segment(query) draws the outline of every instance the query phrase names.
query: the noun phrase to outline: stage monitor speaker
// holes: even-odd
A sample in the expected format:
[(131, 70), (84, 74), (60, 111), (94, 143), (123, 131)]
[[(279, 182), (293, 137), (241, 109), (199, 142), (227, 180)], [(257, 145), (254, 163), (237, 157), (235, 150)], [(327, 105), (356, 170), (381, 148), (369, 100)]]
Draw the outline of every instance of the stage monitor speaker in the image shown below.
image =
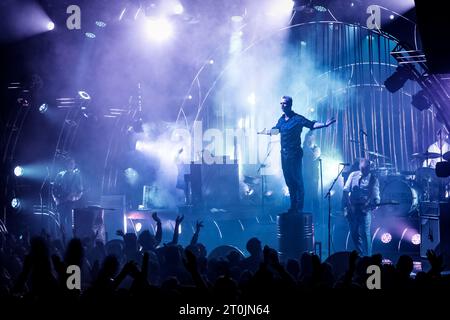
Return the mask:
[(440, 205), (440, 217), (439, 221), (440, 239), (440, 252), (444, 258), (444, 266), (448, 271), (450, 268), (450, 203), (445, 203), (441, 202)]
[(119, 230), (126, 232), (126, 220), (125, 216), (126, 210), (126, 201), (124, 195), (106, 195), (101, 197), (101, 207), (105, 209), (104, 219), (105, 223), (105, 233), (106, 241), (117, 239), (121, 240), (122, 238), (116, 235), (116, 231)]
[(422, 42), (423, 50), (426, 56), (428, 66), (432, 74), (450, 73), (450, 35), (449, 12), (442, 7), (444, 2), (440, 2), (425, 0), (415, 0), (417, 22)]

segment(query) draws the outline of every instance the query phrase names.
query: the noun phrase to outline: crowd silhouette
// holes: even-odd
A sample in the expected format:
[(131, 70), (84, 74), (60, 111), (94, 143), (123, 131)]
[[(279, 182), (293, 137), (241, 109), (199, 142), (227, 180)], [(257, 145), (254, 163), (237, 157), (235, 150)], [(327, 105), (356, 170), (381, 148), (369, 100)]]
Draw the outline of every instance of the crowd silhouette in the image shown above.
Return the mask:
[[(49, 299), (74, 302), (119, 301), (124, 300), (161, 302), (170, 300), (175, 302), (246, 303), (267, 303), (281, 297), (295, 297), (295, 295), (320, 289), (350, 289), (366, 291), (367, 269), (368, 265), (378, 265), (381, 269), (381, 290), (399, 289), (422, 290), (450, 288), (449, 278), (442, 274), (443, 263), (442, 258), (432, 251), (428, 251), (429, 270), (410, 276), (413, 269), (413, 258), (402, 255), (395, 264), (382, 264), (382, 255), (376, 254), (370, 257), (359, 257), (355, 251), (348, 255), (348, 268), (341, 274), (337, 274), (331, 264), (321, 261), (317, 255), (305, 253), (296, 259), (290, 259), (282, 263), (276, 250), (262, 244), (258, 238), (249, 238), (247, 245), (248, 257), (243, 258), (237, 251), (230, 251), (225, 256), (209, 258), (204, 245), (199, 241), (203, 224), (197, 221), (191, 242), (184, 247), (178, 243), (178, 225), (182, 223), (184, 217), (176, 217), (173, 240), (169, 243), (161, 243), (162, 237), (161, 221), (155, 212), (153, 218), (157, 226), (155, 235), (145, 229), (139, 235), (117, 231), (122, 240), (114, 240), (105, 244), (92, 238), (53, 239), (46, 233), (31, 237), (27, 234), (19, 239), (12, 233), (0, 233), (0, 297), (21, 301), (39, 302)], [(67, 268), (71, 265), (77, 265), (81, 271), (81, 290), (70, 290), (67, 286)]]

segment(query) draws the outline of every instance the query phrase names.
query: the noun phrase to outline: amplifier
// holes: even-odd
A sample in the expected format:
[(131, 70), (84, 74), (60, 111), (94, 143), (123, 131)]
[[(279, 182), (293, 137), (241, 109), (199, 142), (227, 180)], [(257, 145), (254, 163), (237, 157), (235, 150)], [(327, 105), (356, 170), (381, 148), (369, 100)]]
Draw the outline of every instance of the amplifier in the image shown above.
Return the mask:
[(439, 249), (440, 243), (440, 230), (439, 217), (435, 216), (421, 216), (420, 221), (421, 221), (420, 226), (420, 233), (421, 237), (420, 248), (420, 255), (422, 258), (426, 258), (426, 254), (427, 250), (433, 250), (438, 252), (440, 248)]
[(121, 230), (127, 233), (125, 211), (126, 213), (126, 199), (124, 195), (103, 195), (101, 198), (101, 207), (106, 208), (104, 213), (105, 235), (105, 240), (108, 241), (116, 239), (123, 239), (115, 234), (117, 230)]
[(439, 215), (440, 209), (439, 211), (440, 205), (440, 203), (439, 202), (427, 201), (421, 201), (419, 205), (419, 210), (420, 216), (434, 216), (438, 217)]
[(234, 161), (230, 161), (228, 157), (224, 157), (223, 162), (211, 164), (202, 163), (200, 164), (192, 163), (190, 167), (191, 175), (191, 181), (192, 203), (194, 206), (203, 205), (207, 207), (216, 207), (220, 208), (235, 205), (239, 202), (239, 172), (238, 163)]
[(440, 225), (439, 221), (440, 211), (440, 206), (439, 202), (427, 201), (423, 201), (419, 203), (420, 225), (420, 233), (421, 237), (420, 248), (420, 256), (425, 259), (427, 250), (432, 250), (439, 251), (440, 247)]

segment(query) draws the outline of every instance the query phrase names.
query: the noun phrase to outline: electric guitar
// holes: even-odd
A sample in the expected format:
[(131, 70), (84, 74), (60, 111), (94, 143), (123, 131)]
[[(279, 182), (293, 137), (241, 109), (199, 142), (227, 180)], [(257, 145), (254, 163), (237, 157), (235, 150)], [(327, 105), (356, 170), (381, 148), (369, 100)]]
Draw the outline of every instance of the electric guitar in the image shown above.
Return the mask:
[(356, 186), (355, 186), (352, 191), (349, 195), (349, 204), (348, 208), (353, 212), (358, 211), (370, 211), (382, 206), (391, 205), (399, 205), (399, 202), (394, 200), (378, 203), (380, 204), (372, 204), (368, 203), (368, 196), (366, 191)]
[(387, 202), (382, 202), (378, 204), (365, 205), (364, 208), (352, 206), (347, 207), (347, 212), (343, 214), (345, 215), (343, 216), (347, 216), (353, 212), (360, 211), (371, 211), (383, 206), (390, 205), (397, 205), (401, 204), (397, 201), (392, 200)]

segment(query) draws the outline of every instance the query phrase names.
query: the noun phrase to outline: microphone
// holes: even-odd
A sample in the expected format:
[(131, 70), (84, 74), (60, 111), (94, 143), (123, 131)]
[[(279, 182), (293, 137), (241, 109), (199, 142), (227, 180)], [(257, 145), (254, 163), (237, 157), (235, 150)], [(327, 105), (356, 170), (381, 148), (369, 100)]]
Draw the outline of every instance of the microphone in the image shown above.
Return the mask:
[(267, 135), (272, 136), (272, 135), (271, 131), (267, 132), (265, 127), (262, 131), (256, 133), (259, 135)]
[(348, 163), (338, 163), (341, 165), (345, 166), (349, 166), (352, 164)]

